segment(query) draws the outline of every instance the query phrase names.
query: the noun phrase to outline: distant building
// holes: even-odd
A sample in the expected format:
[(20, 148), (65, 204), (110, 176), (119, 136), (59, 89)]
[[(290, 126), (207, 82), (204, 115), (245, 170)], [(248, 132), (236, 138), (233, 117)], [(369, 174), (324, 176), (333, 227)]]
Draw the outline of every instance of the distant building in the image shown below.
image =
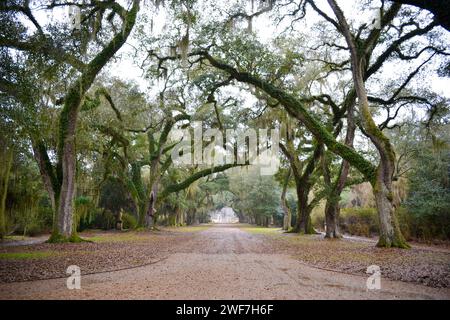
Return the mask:
[(220, 210), (216, 210), (210, 213), (211, 221), (214, 223), (237, 223), (240, 221), (239, 220), (233, 209), (229, 207), (225, 207)]

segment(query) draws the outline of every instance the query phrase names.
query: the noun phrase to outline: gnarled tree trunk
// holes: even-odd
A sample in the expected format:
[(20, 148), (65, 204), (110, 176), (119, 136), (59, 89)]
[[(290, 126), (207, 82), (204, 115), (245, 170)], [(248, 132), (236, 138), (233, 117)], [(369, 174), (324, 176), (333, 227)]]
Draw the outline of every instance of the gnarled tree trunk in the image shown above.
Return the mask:
[[(359, 100), (359, 105), (362, 122), (365, 132), (375, 146), (380, 156), (380, 162), (377, 168), (375, 177), (371, 181), (374, 192), (380, 224), (380, 237), (377, 246), (384, 247), (396, 247), (405, 248), (409, 247), (400, 231), (395, 214), (392, 191), (392, 178), (394, 173), (395, 163), (395, 153), (389, 140), (377, 126), (372, 117), (369, 107), (369, 103), (365, 86), (363, 71), (373, 49), (375, 42), (368, 43), (364, 48), (358, 48), (342, 11), (334, 0), (327, 0), (338, 20), (341, 32), (345, 38), (351, 54), (351, 63), (354, 86)], [(395, 16), (400, 7), (393, 5), (393, 9), (389, 12), (389, 16)], [(373, 39), (378, 38), (380, 30), (376, 30), (371, 34)]]
[(55, 177), (52, 165), (48, 157), (47, 151), (45, 147), (42, 143), (35, 143), (33, 140), (32, 146), (35, 159), (38, 165), (43, 182), (45, 188), (48, 194), (50, 201), (52, 209), (53, 215), (53, 221), (55, 221), (55, 217), (57, 209), (57, 199), (59, 195), (58, 187), (58, 183)]

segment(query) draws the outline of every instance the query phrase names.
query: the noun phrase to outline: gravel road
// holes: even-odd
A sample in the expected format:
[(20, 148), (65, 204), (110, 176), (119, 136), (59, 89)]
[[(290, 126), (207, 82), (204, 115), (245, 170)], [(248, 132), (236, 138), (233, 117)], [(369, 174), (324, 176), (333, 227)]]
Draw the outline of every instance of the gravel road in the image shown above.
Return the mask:
[(381, 280), (381, 290), (371, 291), (366, 290), (366, 281), (367, 277), (323, 270), (305, 265), (287, 254), (279, 254), (271, 250), (270, 238), (259, 237), (232, 225), (218, 225), (190, 235), (172, 252), (167, 253), (154, 263), (144, 266), (125, 270), (88, 275), (81, 276), (81, 290), (67, 290), (66, 279), (59, 279), (0, 284), (0, 299), (450, 299), (450, 288), (435, 288), (399, 281)]

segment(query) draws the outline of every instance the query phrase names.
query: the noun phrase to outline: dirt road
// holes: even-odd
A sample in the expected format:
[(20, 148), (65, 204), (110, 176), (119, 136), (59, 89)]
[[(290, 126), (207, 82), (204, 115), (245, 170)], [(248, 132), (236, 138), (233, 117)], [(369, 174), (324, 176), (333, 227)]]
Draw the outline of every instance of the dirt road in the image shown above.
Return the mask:
[(270, 239), (258, 237), (232, 225), (218, 225), (194, 234), (186, 241), (180, 244), (174, 252), (169, 253), (158, 262), (146, 266), (119, 271), (81, 276), (81, 290), (67, 290), (66, 279), (43, 280), (18, 283), (0, 283), (0, 299), (6, 299), (175, 299), (450, 299), (450, 289), (441, 289), (397, 281), (381, 280), (381, 290), (366, 291), (366, 277), (346, 274), (313, 268), (300, 263), (288, 254), (277, 254), (270, 250)]

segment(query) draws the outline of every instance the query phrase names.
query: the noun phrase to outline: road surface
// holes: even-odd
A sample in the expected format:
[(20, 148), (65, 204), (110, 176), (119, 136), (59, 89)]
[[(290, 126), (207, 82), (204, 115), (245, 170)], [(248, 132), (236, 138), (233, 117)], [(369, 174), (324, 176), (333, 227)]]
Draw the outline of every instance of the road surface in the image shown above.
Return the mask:
[(69, 290), (66, 286), (66, 279), (43, 280), (17, 283), (0, 283), (0, 299), (6, 299), (450, 299), (450, 289), (438, 289), (410, 283), (381, 279), (381, 290), (367, 291), (366, 286), (367, 277), (328, 271), (304, 265), (287, 254), (278, 254), (270, 250), (270, 238), (257, 236), (232, 225), (217, 225), (208, 229), (192, 234), (192, 238), (181, 244), (178, 249), (164, 257), (158, 262), (145, 266), (119, 271), (81, 276), (81, 290)]

